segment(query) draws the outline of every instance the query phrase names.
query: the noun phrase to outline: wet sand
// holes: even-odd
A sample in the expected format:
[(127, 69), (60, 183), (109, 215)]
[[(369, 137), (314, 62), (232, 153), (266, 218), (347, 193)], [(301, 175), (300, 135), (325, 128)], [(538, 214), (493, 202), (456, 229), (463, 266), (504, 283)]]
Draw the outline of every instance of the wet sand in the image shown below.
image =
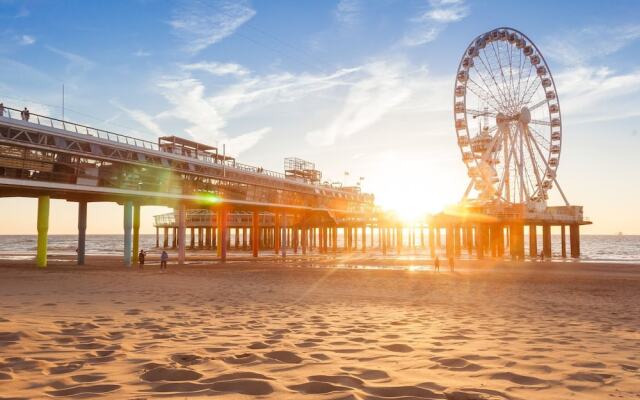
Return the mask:
[(334, 264), (405, 265), (417, 264), (410, 260), (327, 261), (300, 268), (306, 263), (292, 260), (286, 263), (241, 261), (203, 266), (172, 267), (164, 274), (153, 264), (142, 271), (122, 267), (109, 258), (89, 258), (91, 267), (53, 265), (43, 272), (22, 261), (0, 262), (0, 398), (35, 398), (70, 397), (137, 398), (164, 397), (372, 399), (640, 399), (640, 266), (572, 263), (501, 265), (462, 261), (454, 274), (443, 265), (442, 272), (327, 268)]

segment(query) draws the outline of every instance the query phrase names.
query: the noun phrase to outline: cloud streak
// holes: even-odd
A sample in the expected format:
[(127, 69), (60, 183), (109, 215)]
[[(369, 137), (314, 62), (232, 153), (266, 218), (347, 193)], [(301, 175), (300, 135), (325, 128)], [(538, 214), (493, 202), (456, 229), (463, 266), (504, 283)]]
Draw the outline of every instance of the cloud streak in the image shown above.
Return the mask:
[(194, 54), (201, 51), (231, 35), (241, 26), (252, 18), (257, 13), (249, 5), (247, 1), (240, 0), (236, 1), (224, 0), (212, 1), (197, 1), (185, 3), (175, 11), (170, 24), (175, 34), (184, 42), (183, 47), (185, 51)]
[(403, 45), (411, 47), (425, 44), (434, 41), (447, 26), (449, 24), (457, 22), (467, 17), (469, 13), (469, 9), (464, 0), (430, 0), (428, 3), (428, 9), (419, 16), (411, 19), (409, 28), (402, 40)]

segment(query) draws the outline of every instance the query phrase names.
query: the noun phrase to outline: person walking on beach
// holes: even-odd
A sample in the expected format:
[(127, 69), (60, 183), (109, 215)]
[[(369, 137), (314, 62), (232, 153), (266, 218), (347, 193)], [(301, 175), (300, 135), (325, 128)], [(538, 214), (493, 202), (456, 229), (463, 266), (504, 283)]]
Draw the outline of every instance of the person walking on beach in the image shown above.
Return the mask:
[(434, 260), (434, 272), (439, 272), (440, 268), (440, 261), (438, 256), (436, 256)]
[(160, 269), (166, 269), (167, 267), (167, 262), (169, 257), (167, 252), (164, 249), (161, 254), (160, 261)]
[(145, 258), (146, 254), (143, 249), (141, 249), (138, 255), (139, 264), (139, 268), (141, 271), (144, 267)]

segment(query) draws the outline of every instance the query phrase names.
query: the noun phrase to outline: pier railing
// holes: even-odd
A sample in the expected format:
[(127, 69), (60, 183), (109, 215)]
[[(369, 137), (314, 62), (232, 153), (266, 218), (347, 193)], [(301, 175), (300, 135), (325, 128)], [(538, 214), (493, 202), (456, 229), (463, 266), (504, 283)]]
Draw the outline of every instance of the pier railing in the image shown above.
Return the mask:
[[(109, 141), (118, 144), (125, 144), (147, 150), (163, 152), (168, 152), (160, 147), (158, 143), (121, 134), (77, 123), (51, 117), (35, 113), (29, 112), (29, 119), (25, 118), (22, 110), (4, 106), (0, 115), (11, 119), (24, 121), (46, 127), (58, 129), (77, 134), (82, 134)], [(213, 164), (225, 164), (225, 168), (231, 168), (239, 170), (268, 176), (281, 179), (286, 179), (285, 174), (237, 162), (225, 162), (214, 157), (208, 154), (199, 153), (196, 155), (183, 155), (186, 157), (195, 159)]]

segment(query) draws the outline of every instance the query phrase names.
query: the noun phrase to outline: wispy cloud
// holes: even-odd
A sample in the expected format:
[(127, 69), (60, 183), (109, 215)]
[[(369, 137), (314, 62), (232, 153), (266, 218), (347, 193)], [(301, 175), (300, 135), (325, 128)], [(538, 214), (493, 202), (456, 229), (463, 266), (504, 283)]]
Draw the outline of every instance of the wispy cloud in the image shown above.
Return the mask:
[(367, 128), (377, 121), (393, 108), (405, 100), (412, 93), (403, 78), (401, 66), (381, 62), (377, 62), (365, 66), (362, 70), (363, 77), (352, 84), (339, 112), (331, 122), (324, 128), (309, 132), (306, 137), (309, 142), (316, 145), (331, 145), (341, 136), (350, 136)]
[(233, 63), (204, 62), (203, 62), (182, 65), (182, 69), (186, 71), (203, 71), (215, 76), (223, 76), (227, 75), (238, 76), (245, 76), (249, 74), (249, 70), (239, 64)]
[(165, 134), (156, 121), (156, 117), (150, 115), (141, 110), (134, 109), (124, 106), (116, 100), (111, 100), (110, 103), (130, 117), (133, 120), (139, 124), (147, 130), (159, 137), (165, 135)]
[(417, 46), (434, 41), (447, 26), (449, 24), (457, 22), (467, 17), (469, 13), (469, 9), (464, 0), (429, 0), (427, 10), (417, 17), (411, 19), (409, 28), (402, 40), (402, 44), (406, 46)]
[(584, 64), (590, 61), (616, 53), (634, 42), (640, 39), (640, 24), (635, 25), (611, 26), (594, 26), (573, 30), (556, 33), (552, 36), (543, 41), (544, 52), (545, 56), (566, 65)]
[(70, 52), (62, 50), (52, 46), (46, 45), (45, 48), (50, 51), (62, 57), (68, 61), (67, 71), (68, 73), (81, 72), (86, 72), (94, 67), (94, 62), (80, 55)]
[(217, 0), (219, 1), (196, 1), (185, 3), (174, 12), (174, 16), (170, 23), (174, 31), (184, 42), (184, 49), (191, 53), (197, 53), (233, 34), (237, 29), (253, 17), (256, 12), (246, 1)]
[(352, 26), (358, 23), (361, 11), (362, 4), (360, 0), (340, 0), (336, 6), (334, 10), (334, 15), (337, 21), (343, 24), (348, 26)]
[(151, 56), (151, 52), (140, 49), (139, 49), (133, 53), (134, 56), (139, 57), (147, 57)]
[(36, 38), (30, 35), (22, 35), (19, 40), (19, 44), (27, 46), (36, 43)]

